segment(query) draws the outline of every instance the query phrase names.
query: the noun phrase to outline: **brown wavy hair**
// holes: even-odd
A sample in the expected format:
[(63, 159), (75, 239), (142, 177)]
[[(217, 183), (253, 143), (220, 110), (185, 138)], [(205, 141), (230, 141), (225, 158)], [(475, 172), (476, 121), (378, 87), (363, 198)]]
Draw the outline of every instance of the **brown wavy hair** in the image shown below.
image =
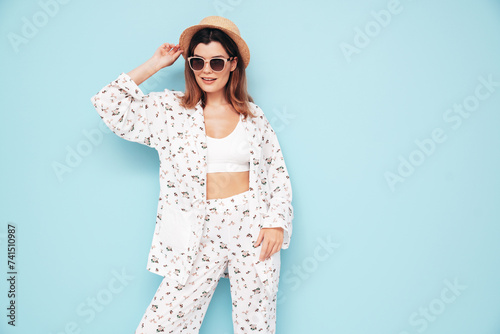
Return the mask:
[(181, 100), (181, 106), (189, 109), (194, 108), (197, 103), (201, 100), (201, 104), (203, 108), (206, 106), (206, 93), (201, 89), (196, 81), (195, 76), (188, 63), (187, 58), (193, 56), (195, 47), (200, 43), (207, 44), (213, 41), (220, 43), (230, 57), (238, 57), (237, 66), (235, 70), (230, 73), (228, 81), (225, 88), (225, 97), (237, 112), (245, 116), (256, 117), (251, 111), (249, 102), (253, 102), (252, 98), (247, 91), (247, 83), (244, 63), (243, 62), (237, 46), (231, 38), (221, 30), (213, 28), (204, 28), (195, 33), (192, 38), (189, 45), (185, 62), (185, 78), (186, 88), (185, 93)]

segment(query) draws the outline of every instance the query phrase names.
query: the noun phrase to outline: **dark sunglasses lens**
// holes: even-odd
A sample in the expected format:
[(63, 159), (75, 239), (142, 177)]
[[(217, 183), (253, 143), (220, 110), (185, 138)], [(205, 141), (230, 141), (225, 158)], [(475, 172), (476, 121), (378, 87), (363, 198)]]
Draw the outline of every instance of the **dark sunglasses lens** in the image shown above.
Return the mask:
[(213, 59), (210, 61), (210, 65), (213, 71), (222, 71), (224, 68), (225, 63), (224, 60), (220, 59)]
[(198, 71), (203, 69), (204, 65), (204, 60), (199, 58), (191, 58), (190, 60), (190, 64), (193, 70), (194, 70)]

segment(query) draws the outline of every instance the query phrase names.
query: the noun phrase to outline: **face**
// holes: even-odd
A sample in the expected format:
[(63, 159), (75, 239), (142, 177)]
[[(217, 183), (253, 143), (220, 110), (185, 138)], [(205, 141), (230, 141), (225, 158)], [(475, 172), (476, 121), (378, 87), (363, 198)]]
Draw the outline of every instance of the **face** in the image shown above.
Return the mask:
[(229, 79), (230, 72), (235, 71), (237, 64), (237, 59), (235, 58), (231, 61), (226, 62), (224, 69), (220, 72), (214, 72), (211, 68), (209, 62), (211, 58), (219, 57), (227, 59), (230, 57), (219, 42), (212, 41), (208, 44), (204, 44), (202, 43), (198, 44), (194, 50), (193, 56), (198, 56), (203, 58), (206, 60), (204, 68), (199, 71), (192, 71), (200, 88), (207, 93), (214, 93), (224, 89)]

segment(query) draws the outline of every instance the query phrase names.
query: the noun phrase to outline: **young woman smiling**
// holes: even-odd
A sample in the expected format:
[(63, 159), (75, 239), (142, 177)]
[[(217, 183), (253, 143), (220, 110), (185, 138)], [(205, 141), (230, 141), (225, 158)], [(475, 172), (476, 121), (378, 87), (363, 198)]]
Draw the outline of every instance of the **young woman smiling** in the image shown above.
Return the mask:
[[(122, 74), (92, 98), (93, 104), (109, 128), (122, 138), (144, 144), (157, 150), (160, 158), (160, 194), (157, 219), (147, 269), (164, 277), (135, 333), (198, 333), (213, 293), (220, 278), (229, 278), (233, 308), (234, 333), (275, 333), (277, 292), (280, 268), (280, 250), (288, 248), (292, 231), (293, 210), (291, 184), (280, 146), (275, 133), (261, 109), (253, 101), (247, 92), (245, 69), (249, 64), (250, 52), (237, 27), (229, 19), (211, 15), (183, 32), (177, 45), (166, 43), (159, 47), (148, 61), (126, 74)], [(159, 70), (172, 65), (182, 54), (186, 61), (185, 66), (186, 92), (166, 90), (144, 95), (138, 86)]]

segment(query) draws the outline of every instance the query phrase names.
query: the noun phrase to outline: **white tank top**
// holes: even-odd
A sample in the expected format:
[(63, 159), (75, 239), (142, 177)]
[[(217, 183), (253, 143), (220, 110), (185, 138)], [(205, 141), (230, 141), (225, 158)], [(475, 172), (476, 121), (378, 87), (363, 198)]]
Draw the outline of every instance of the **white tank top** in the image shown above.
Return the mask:
[(241, 116), (234, 130), (227, 136), (223, 138), (214, 138), (207, 136), (207, 162), (208, 168), (207, 173), (220, 172), (233, 172), (250, 171), (250, 147), (244, 126), (242, 125)]

